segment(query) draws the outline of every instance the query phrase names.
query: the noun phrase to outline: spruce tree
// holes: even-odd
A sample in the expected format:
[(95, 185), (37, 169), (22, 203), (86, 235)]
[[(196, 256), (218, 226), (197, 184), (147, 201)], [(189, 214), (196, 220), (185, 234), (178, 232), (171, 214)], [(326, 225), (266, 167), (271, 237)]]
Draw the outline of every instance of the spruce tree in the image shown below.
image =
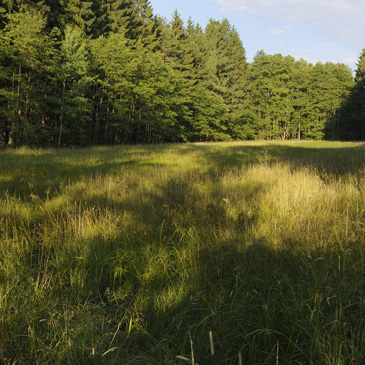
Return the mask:
[(239, 138), (252, 138), (252, 130), (250, 126), (251, 118), (250, 113), (247, 113), (247, 106), (245, 98), (247, 86), (247, 64), (245, 50), (236, 30), (233, 26), (229, 33), (229, 38), (227, 42), (228, 60), (230, 68), (229, 71), (228, 85), (227, 83), (229, 98), (229, 104), (231, 113), (229, 127), (229, 131), (232, 137), (236, 139)]
[(90, 142), (96, 144), (100, 135), (100, 131), (103, 120), (105, 121), (106, 134), (103, 139), (108, 139), (108, 134), (112, 133), (112, 141), (118, 143), (130, 141), (130, 136), (132, 132), (132, 120), (128, 97), (133, 86), (131, 75), (134, 66), (132, 50), (127, 45), (127, 40), (122, 33), (113, 33), (106, 37), (100, 37), (90, 43), (93, 62), (92, 68), (94, 69), (96, 88), (93, 93), (93, 127), (90, 134)]
[(236, 138), (246, 138), (250, 132), (248, 131), (246, 122), (249, 118), (244, 105), (247, 74), (247, 65), (245, 51), (236, 30), (230, 24), (226, 18), (222, 21), (210, 20), (205, 30), (205, 35), (208, 47), (207, 60), (207, 72), (205, 78), (208, 83), (210, 83), (210, 88), (222, 97), (229, 111), (229, 116), (226, 121), (222, 121), (222, 125), (225, 125), (229, 134)]
[(99, 19), (99, 16), (101, 16), (101, 5), (100, 0), (94, 0), (90, 1), (84, 0), (69, 0), (65, 4), (66, 10), (68, 17), (67, 24), (74, 24), (78, 26), (86, 36), (93, 38), (97, 37), (101, 34), (101, 30), (102, 26), (103, 19)]
[(92, 80), (88, 74), (89, 69), (88, 52), (86, 46), (86, 42), (78, 28), (72, 26), (68, 26), (65, 31), (65, 36), (60, 48), (60, 62), (58, 75), (59, 77), (60, 94), (59, 103), (59, 123), (57, 137), (57, 145), (68, 144), (72, 144), (85, 145), (87, 141), (87, 133), (90, 116), (90, 112), (91, 102), (88, 96)]
[(339, 138), (353, 140), (365, 140), (365, 49), (363, 49), (358, 59), (356, 72), (355, 73), (354, 84), (347, 101), (344, 104), (338, 114), (339, 122), (338, 121), (339, 129)]
[(356, 77), (355, 79), (356, 83), (356, 88), (358, 112), (358, 121), (357, 125), (358, 135), (361, 140), (365, 140), (365, 47), (360, 56), (357, 64)]
[(46, 19), (38, 12), (21, 11), (17, 13), (13, 13), (8, 16), (8, 22), (3, 31), (1, 43), (5, 51), (6, 63), (6, 75), (0, 91), (3, 96), (3, 103), (7, 105), (5, 134), (9, 145), (17, 145), (31, 141), (35, 143), (40, 142), (48, 126), (46, 122), (46, 104), (51, 75), (54, 69), (53, 60), (53, 55), (54, 44), (51, 38), (44, 33)]
[(355, 79), (355, 86), (353, 90), (352, 95), (351, 105), (353, 109), (351, 117), (351, 126), (350, 128), (351, 132), (350, 139), (358, 139), (365, 140), (365, 48), (364, 48), (358, 59), (356, 72)]
[(11, 72), (9, 65), (10, 61), (11, 49), (10, 45), (5, 36), (2, 30), (0, 28), (0, 146), (6, 145), (8, 142), (9, 132), (10, 130), (9, 125), (9, 121), (11, 117), (11, 111), (9, 110), (10, 98)]
[[(91, 50), (94, 58), (98, 76), (97, 80), (98, 88), (97, 95), (99, 103), (95, 113), (100, 119), (95, 121), (99, 123), (99, 130), (104, 119), (104, 142), (124, 143), (139, 142), (158, 142), (177, 139), (177, 132), (175, 128), (176, 112), (176, 91), (180, 87), (177, 75), (170, 67), (163, 62), (162, 55), (158, 52), (153, 53), (146, 57), (146, 51), (144, 47), (132, 47), (128, 45), (128, 40), (121, 34), (111, 34), (108, 38), (102, 37), (92, 42)], [(97, 123), (94, 127), (94, 134), (97, 133)]]
[[(186, 28), (187, 37), (192, 50), (193, 60), (194, 82), (191, 88), (191, 103), (190, 108), (192, 113), (192, 117), (190, 121), (190, 127), (189, 140), (196, 141), (225, 140), (230, 138), (226, 132), (226, 128), (222, 122), (227, 119), (228, 109), (224, 102), (223, 98), (212, 89), (209, 86), (207, 74), (209, 73), (208, 50), (207, 40), (200, 26), (194, 24), (190, 18)], [(215, 67), (210, 75), (215, 72)]]
[(165, 63), (174, 70), (176, 77), (180, 79), (178, 88), (176, 91), (176, 110), (178, 117), (180, 130), (178, 133), (180, 138), (183, 140), (188, 140), (191, 129), (192, 103), (192, 88), (195, 83), (194, 60), (193, 51), (184, 28), (183, 22), (177, 11), (175, 11), (173, 18), (169, 24), (165, 24), (162, 29), (162, 44), (161, 49)]
[(271, 55), (272, 65), (271, 71), (270, 94), (271, 92), (270, 100), (271, 138), (278, 139), (285, 139), (290, 138), (291, 132), (291, 125), (292, 105), (291, 103), (292, 97), (291, 93), (292, 89), (292, 76), (294, 60), (291, 56), (283, 56), (280, 54)]
[(149, 0), (137, 0), (135, 7), (134, 25), (133, 32), (134, 30), (133, 39), (138, 41), (146, 48), (150, 51), (157, 49), (160, 45), (160, 28), (155, 16), (154, 16), (152, 7)]
[(105, 30), (106, 32), (119, 33), (123, 34), (124, 36), (131, 37), (131, 29), (133, 21), (134, 13), (134, 0), (102, 0), (102, 6), (104, 11), (106, 15), (106, 25)]

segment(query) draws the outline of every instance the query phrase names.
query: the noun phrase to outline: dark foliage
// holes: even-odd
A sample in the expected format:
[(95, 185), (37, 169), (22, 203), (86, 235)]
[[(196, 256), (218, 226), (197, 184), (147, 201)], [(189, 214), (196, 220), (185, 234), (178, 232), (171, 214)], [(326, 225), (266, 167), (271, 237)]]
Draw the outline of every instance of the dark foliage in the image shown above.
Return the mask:
[(37, 0), (6, 0), (0, 6), (0, 145), (15, 146), (26, 145), (49, 146), (171, 142), (176, 141), (210, 141), (256, 139), (364, 139), (364, 59), (360, 58), (355, 87), (351, 72), (345, 65), (329, 63), (312, 65), (303, 60), (296, 61), (291, 56), (267, 55), (260, 50), (251, 64), (247, 63), (244, 48), (236, 30), (225, 18), (221, 21), (210, 20), (205, 30), (190, 20), (186, 26), (176, 11), (169, 23), (154, 14), (150, 2), (146, 0)]

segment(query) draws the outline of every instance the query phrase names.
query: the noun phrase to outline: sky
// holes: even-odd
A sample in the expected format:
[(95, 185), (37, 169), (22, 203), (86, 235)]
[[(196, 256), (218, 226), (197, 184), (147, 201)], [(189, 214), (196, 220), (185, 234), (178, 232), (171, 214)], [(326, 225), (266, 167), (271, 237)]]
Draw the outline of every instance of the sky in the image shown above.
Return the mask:
[(365, 0), (150, 0), (154, 12), (170, 20), (176, 8), (185, 22), (190, 16), (194, 22), (199, 24), (204, 28), (210, 18), (218, 20), (227, 18), (239, 33), (249, 62), (251, 62), (257, 51), (263, 50), (268, 54), (280, 53), (284, 55), (290, 55), (298, 59), (302, 58), (312, 63), (329, 61), (344, 63), (354, 70), (361, 51), (365, 46)]

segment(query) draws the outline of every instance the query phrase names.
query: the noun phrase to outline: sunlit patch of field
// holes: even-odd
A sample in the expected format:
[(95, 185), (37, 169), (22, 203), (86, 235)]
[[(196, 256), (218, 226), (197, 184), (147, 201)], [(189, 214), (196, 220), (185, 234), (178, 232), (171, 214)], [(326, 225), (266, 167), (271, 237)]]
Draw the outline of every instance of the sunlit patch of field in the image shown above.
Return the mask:
[(145, 146), (102, 147), (89, 149), (39, 150), (22, 149), (0, 152), (0, 360), (5, 363), (181, 364), (193, 363), (206, 364), (365, 364), (365, 144), (330, 142), (237, 142), (222, 143)]

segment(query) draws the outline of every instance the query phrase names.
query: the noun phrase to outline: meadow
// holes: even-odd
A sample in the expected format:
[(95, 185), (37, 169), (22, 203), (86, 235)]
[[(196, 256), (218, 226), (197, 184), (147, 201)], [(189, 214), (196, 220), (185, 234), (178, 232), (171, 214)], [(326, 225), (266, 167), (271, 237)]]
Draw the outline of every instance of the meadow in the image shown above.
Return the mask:
[(143, 145), (78, 149), (16, 149), (0, 151), (0, 364), (291, 364), (365, 364), (365, 143), (315, 142), (238, 142), (230, 143)]

